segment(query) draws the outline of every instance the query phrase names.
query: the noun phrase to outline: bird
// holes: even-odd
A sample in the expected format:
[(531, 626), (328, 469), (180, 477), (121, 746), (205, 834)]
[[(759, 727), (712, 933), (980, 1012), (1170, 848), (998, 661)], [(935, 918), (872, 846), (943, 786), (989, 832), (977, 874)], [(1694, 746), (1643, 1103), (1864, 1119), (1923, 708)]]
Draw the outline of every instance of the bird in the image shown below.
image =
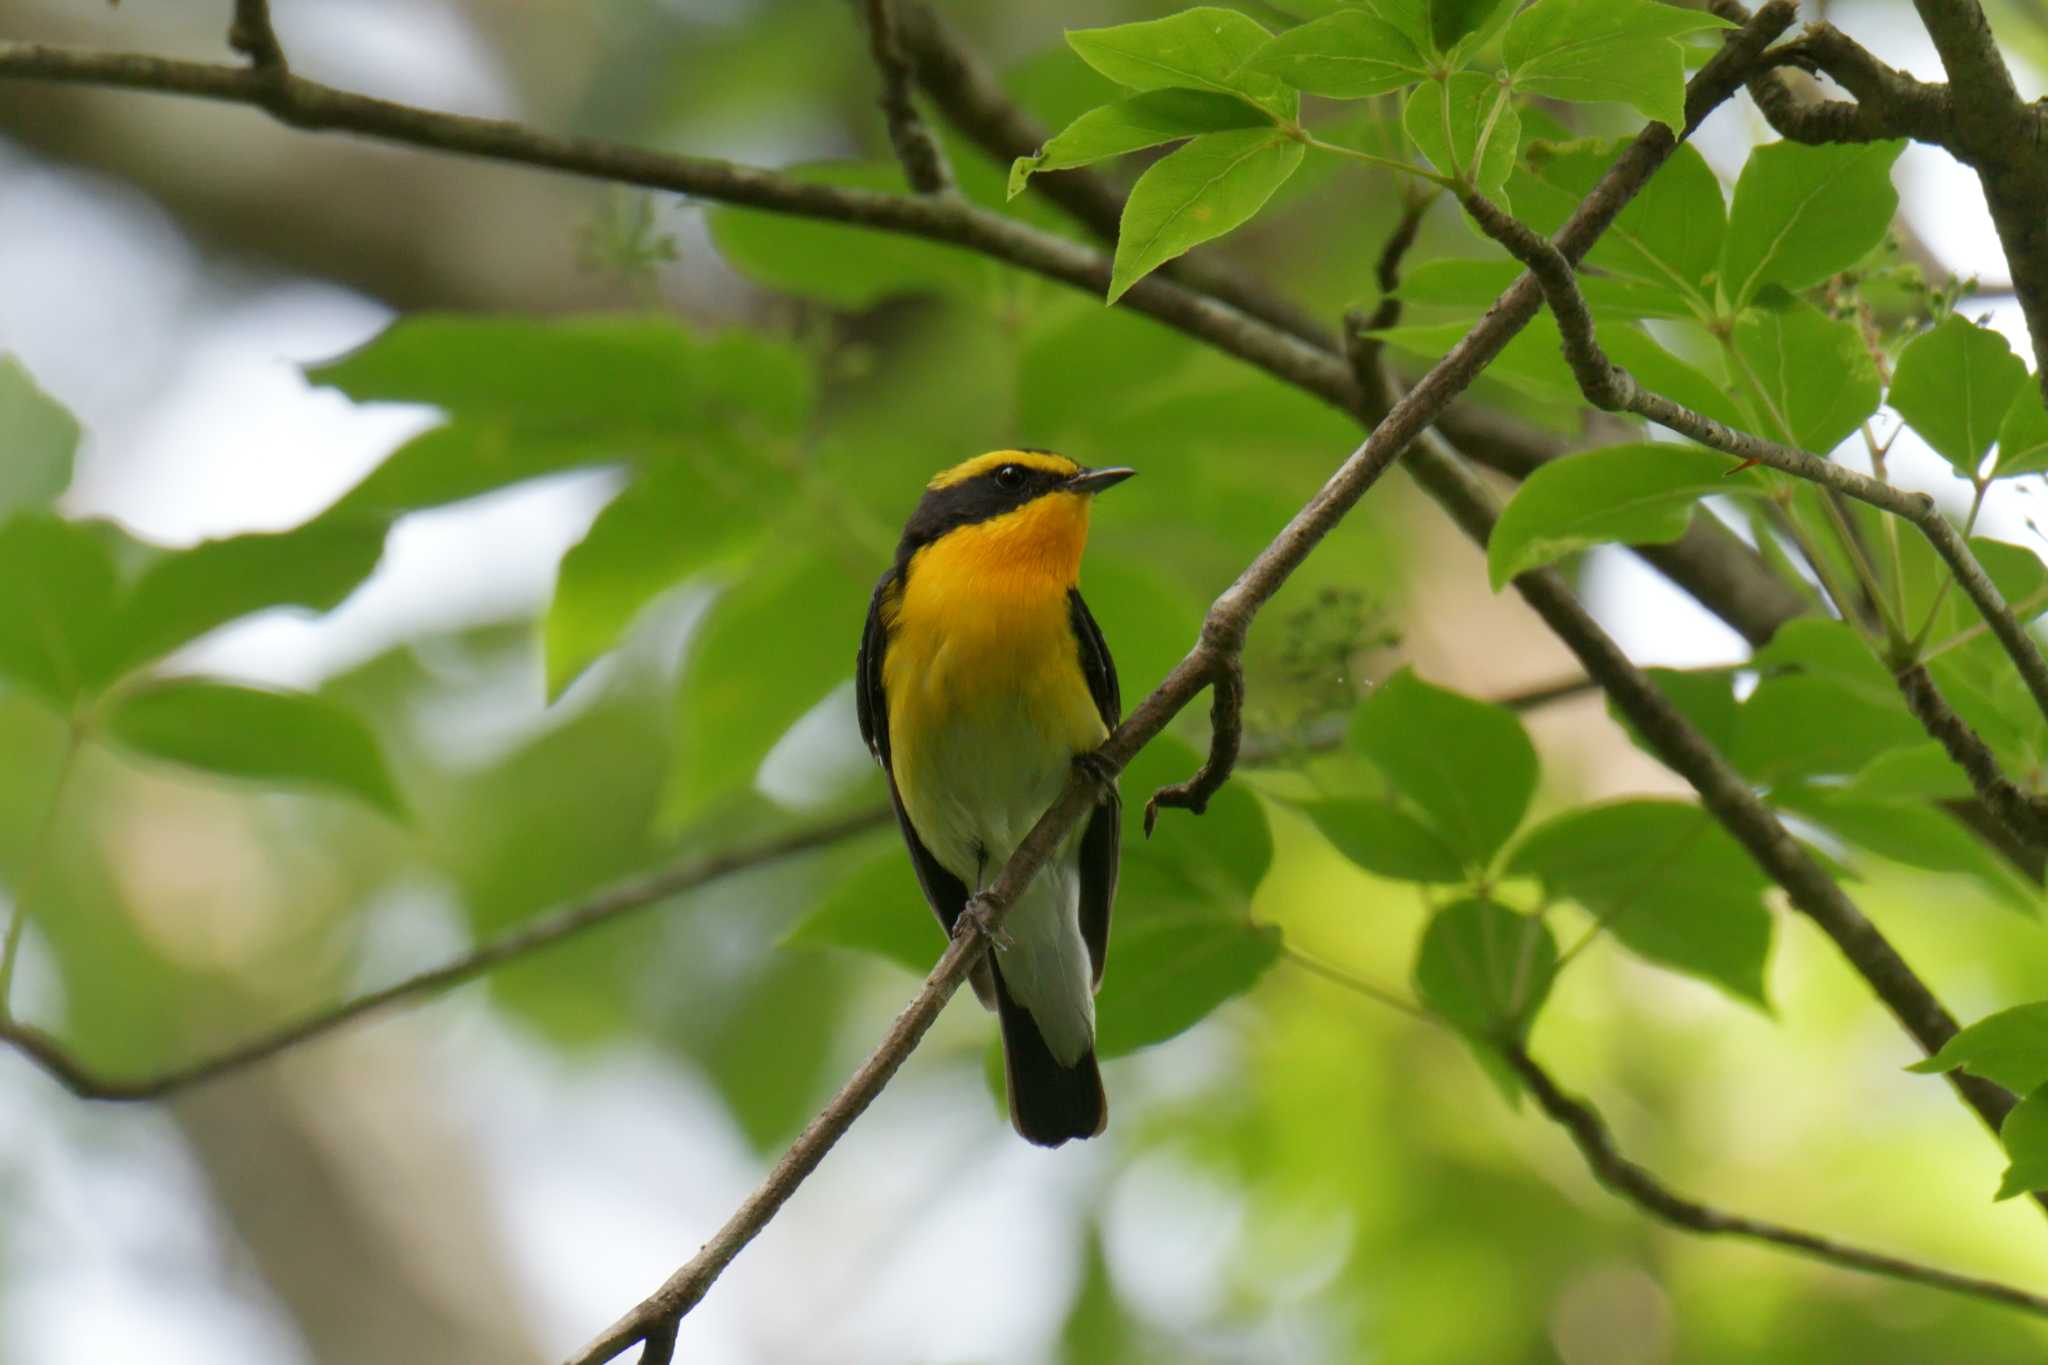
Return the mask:
[[(857, 659), (857, 709), (861, 735), (888, 777), (895, 813), (922, 891), (949, 935), (1065, 786), (1076, 761), (1084, 762), (1122, 719), (1117, 674), (1107, 645), (1078, 588), (1093, 497), (1136, 473), (1125, 467), (1088, 468), (1048, 450), (1021, 448), (987, 452), (939, 472), (927, 485), (872, 596)], [(1108, 1110), (1095, 1051), (1094, 995), (1101, 983), (1118, 872), (1122, 808), (1111, 780), (1083, 824), (1071, 832), (1012, 906), (994, 947), (969, 974), (977, 995), (1000, 1019), (1011, 1122), (1025, 1140), (1048, 1148), (1103, 1132)]]

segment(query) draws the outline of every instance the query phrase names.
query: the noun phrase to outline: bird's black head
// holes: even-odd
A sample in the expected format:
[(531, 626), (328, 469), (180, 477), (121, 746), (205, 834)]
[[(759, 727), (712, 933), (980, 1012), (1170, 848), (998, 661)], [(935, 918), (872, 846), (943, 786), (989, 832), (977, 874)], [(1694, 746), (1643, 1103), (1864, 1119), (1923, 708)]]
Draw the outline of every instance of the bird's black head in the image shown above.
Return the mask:
[(1049, 494), (1087, 497), (1131, 476), (1135, 471), (1125, 468), (1088, 469), (1063, 456), (1037, 449), (1017, 449), (991, 452), (966, 461), (935, 476), (906, 526), (898, 550), (899, 562), (907, 561), (917, 550), (956, 529), (1002, 516)]

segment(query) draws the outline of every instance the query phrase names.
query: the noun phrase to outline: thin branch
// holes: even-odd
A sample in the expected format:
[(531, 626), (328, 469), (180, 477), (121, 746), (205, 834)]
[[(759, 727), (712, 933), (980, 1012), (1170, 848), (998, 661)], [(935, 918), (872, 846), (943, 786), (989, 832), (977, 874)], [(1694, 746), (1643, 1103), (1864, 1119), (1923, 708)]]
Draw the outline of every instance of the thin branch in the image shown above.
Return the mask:
[(880, 100), (892, 146), (912, 189), (922, 194), (941, 194), (953, 189), (952, 175), (941, 149), (919, 114), (911, 97), (912, 69), (902, 45), (891, 0), (862, 0), (873, 58), (882, 82)]
[(1919, 529), (1945, 563), (2007, 653), (2042, 714), (2048, 717), (2048, 660), (2020, 624), (1966, 543), (1929, 495), (1902, 490), (1808, 452), (1728, 427), (1643, 388), (1599, 347), (1591, 316), (1569, 260), (1554, 245), (1476, 192), (1460, 200), (1477, 224), (1528, 268), (1540, 284), (1559, 326), (1566, 360), (1588, 401), (1605, 410), (1629, 411), (1744, 461), (1766, 465), (1889, 512)]
[(1283, 938), (1280, 950), (1282, 959), (1310, 974), (1418, 1020), (1433, 1023), (1441, 1022), (1436, 1016), (1392, 990), (1377, 985), (1299, 949)]
[(1149, 838), (1155, 826), (1160, 806), (1185, 809), (1196, 815), (1205, 813), (1208, 801), (1224, 785), (1238, 761), (1242, 727), (1244, 681), (1241, 661), (1234, 653), (1218, 657), (1210, 682), (1212, 692), (1211, 741), (1208, 754), (1198, 771), (1188, 780), (1158, 788), (1147, 801), (1143, 818), (1144, 834)]
[(140, 1080), (106, 1077), (74, 1059), (59, 1041), (41, 1029), (0, 1018), (0, 1042), (9, 1043), (79, 1097), (107, 1101), (135, 1101), (156, 1099), (237, 1072), (370, 1015), (473, 979), (504, 964), (716, 880), (816, 850), (883, 825), (891, 816), (880, 806), (752, 846), (688, 860), (667, 869), (621, 883), (588, 899), (528, 922), (443, 965), (317, 1013), (202, 1060)]
[(2034, 850), (2048, 849), (2048, 813), (2040, 800), (2021, 789), (2003, 773), (1992, 750), (1954, 710), (1939, 691), (1924, 663), (1916, 663), (1896, 671), (1897, 684), (1909, 707), (1928, 734), (1940, 742), (1952, 761), (1964, 772), (1982, 802), (2015, 838)]
[(1813, 1233), (1723, 1211), (1676, 1193), (1645, 1168), (1628, 1159), (1617, 1147), (1602, 1117), (1589, 1103), (1566, 1094), (1517, 1041), (1502, 1042), (1500, 1051), (1549, 1118), (1566, 1130), (1599, 1184), (1663, 1223), (1695, 1234), (1732, 1236), (1762, 1242), (1841, 1267), (1983, 1299), (2039, 1316), (2048, 1316), (2048, 1298), (1996, 1281), (1965, 1275), (1854, 1247)]
[[(1923, 81), (1887, 65), (1833, 25), (1823, 22), (1810, 25), (1799, 38), (1774, 52), (1783, 65), (1757, 72), (1749, 81), (1750, 93), (1774, 129), (1791, 140), (1809, 143), (1851, 143), (1906, 138), (1943, 146), (1954, 140), (1948, 87)], [(1852, 102), (1825, 98), (1807, 81), (1787, 74), (1786, 66), (1825, 73), (1857, 98)]]
[(287, 71), (287, 63), (270, 18), (267, 0), (235, 0), (234, 15), (228, 37), (230, 47), (248, 58), (253, 71), (269, 76), (281, 76)]

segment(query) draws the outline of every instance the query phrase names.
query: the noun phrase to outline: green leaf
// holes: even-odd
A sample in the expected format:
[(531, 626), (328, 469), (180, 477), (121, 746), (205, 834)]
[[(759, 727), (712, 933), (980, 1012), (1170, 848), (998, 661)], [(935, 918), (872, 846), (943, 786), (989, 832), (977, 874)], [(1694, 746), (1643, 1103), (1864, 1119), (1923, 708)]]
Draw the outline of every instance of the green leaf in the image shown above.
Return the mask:
[[(1582, 394), (1560, 352), (1560, 335), (1554, 320), (1547, 311), (1536, 315), (1506, 346), (1484, 372), (1484, 376), (1529, 397), (1545, 401), (1575, 404), (1582, 402)], [(1432, 363), (1469, 334), (1472, 324), (1466, 321), (1407, 325), (1381, 329), (1373, 333), (1394, 348)]]
[(1430, 36), (1438, 50), (1452, 57), (1480, 46), (1507, 21), (1515, 9), (1516, 0), (1428, 0)]
[(583, 538), (563, 556), (543, 630), (548, 696), (554, 699), (595, 660), (613, 648), (642, 608), (664, 591), (753, 540), (770, 506), (779, 500), (794, 499), (793, 483), (771, 460), (735, 458), (722, 453), (696, 458), (687, 455), (648, 470), (601, 511)]
[(1783, 783), (1772, 791), (1772, 803), (1797, 813), (1867, 851), (1909, 867), (1968, 876), (2009, 907), (2025, 915), (2039, 912), (2042, 892), (2021, 881), (2008, 863), (1948, 812), (1918, 800), (1872, 800), (1834, 788)]
[(1926, 739), (1923, 731), (1897, 700), (1883, 700), (1838, 680), (1807, 672), (1765, 678), (1741, 707), (1738, 732), (1731, 758), (1743, 772), (1763, 782), (1778, 783), (1809, 776), (1852, 774), (1863, 768), (1876, 754), (1913, 746)]
[(1223, 235), (1250, 219), (1294, 172), (1305, 153), (1303, 144), (1268, 128), (1200, 136), (1153, 165), (1139, 178), (1123, 210), (1108, 301), (1113, 302), (1150, 271), (1198, 244)]
[(1330, 98), (1357, 99), (1390, 92), (1426, 78), (1429, 62), (1401, 29), (1371, 13), (1350, 8), (1274, 37), (1253, 55), (1246, 69), (1275, 76), (1297, 90)]
[(1611, 359), (1626, 368), (1641, 384), (1696, 411), (1740, 430), (1749, 426), (1751, 419), (1731, 398), (1728, 385), (1673, 354), (1641, 328), (1628, 326), (1604, 327), (1600, 338)]
[(1068, 30), (1067, 44), (1090, 66), (1116, 83), (1141, 92), (1178, 86), (1241, 97), (1284, 120), (1296, 117), (1299, 97), (1273, 76), (1243, 68), (1271, 35), (1254, 20), (1234, 10), (1205, 6), (1187, 10), (1156, 20), (1099, 28)]
[(1616, 939), (1644, 957), (1712, 983), (1739, 999), (1768, 1009), (1764, 977), (1773, 926), (1763, 898), (1770, 881), (1703, 807), (1685, 801), (1629, 800), (1572, 811), (1543, 823), (1522, 839), (1508, 861), (1508, 874), (1536, 877), (1549, 895), (1574, 900), (1597, 918)]
[(1890, 179), (1890, 168), (1906, 144), (1901, 141), (1810, 146), (1780, 140), (1753, 150), (1738, 180), (1730, 212), (1720, 274), (1725, 292), (1733, 307), (1745, 308), (1763, 287), (1774, 283), (1792, 291), (1812, 286), (1853, 265), (1881, 241), (1897, 208), (1897, 196)]
[[(1180, 740), (1163, 736), (1145, 747), (1125, 772), (1119, 784), (1128, 804), (1122, 878), (1112, 933), (1111, 955), (1115, 959), (1118, 932), (1144, 919), (1196, 917), (1242, 921), (1272, 861), (1274, 845), (1259, 800), (1237, 786), (1226, 784), (1200, 817), (1173, 810), (1161, 811), (1151, 838), (1134, 837), (1143, 803), (1159, 787), (1184, 780), (1198, 768), (1202, 757)], [(1112, 623), (1104, 619), (1105, 633), (1113, 631)]]
[[(1485, 260), (1447, 257), (1424, 262), (1405, 272), (1397, 292), (1402, 299), (1415, 303), (1481, 310), (1490, 305), (1525, 272), (1520, 264), (1512, 260)], [(1581, 276), (1580, 289), (1600, 321), (1645, 318), (1691, 318), (1693, 312), (1676, 291), (1634, 280), (1602, 275)]]
[(1877, 370), (1854, 324), (1830, 318), (1805, 302), (1773, 293), (1771, 306), (1751, 308), (1738, 318), (1732, 339), (1745, 382), (1742, 389), (1756, 411), (1753, 429), (1797, 448), (1825, 455), (1858, 429), (1877, 409), (1881, 390)]
[[(750, 788), (764, 757), (789, 728), (838, 684), (850, 678), (869, 589), (832, 555), (791, 554), (769, 558), (719, 597), (687, 646), (677, 696), (674, 765), (662, 808), (664, 822), (679, 825), (701, 816), (713, 802)], [(801, 525), (780, 529), (788, 545), (806, 544)]]
[[(2027, 368), (2000, 333), (1955, 315), (1911, 341), (1900, 355), (1887, 401), (1892, 408), (1966, 479), (1975, 479), (1984, 457), (2028, 380)], [(2024, 446), (2025, 433), (2016, 433)], [(2034, 408), (2040, 406), (2036, 390)]]
[(152, 558), (123, 600), (111, 638), (110, 672), (118, 674), (159, 658), (224, 624), (259, 611), (289, 606), (322, 613), (339, 605), (372, 573), (381, 558), (387, 526), (381, 519), (323, 518), (283, 533), (256, 533), (215, 540)]
[(1973, 794), (1967, 778), (1937, 741), (1881, 754), (1859, 771), (1844, 793), (1871, 800), (1966, 800)]
[(1484, 868), (1522, 820), (1534, 791), (1538, 774), (1537, 756), (1520, 721), (1511, 711), (1430, 685), (1405, 668), (1378, 686), (1355, 711), (1350, 734), (1351, 746), (1373, 763), (1400, 794), (1416, 804), (1469, 867)]
[(1244, 921), (1139, 917), (1126, 926), (1114, 925), (1108, 970), (1097, 1004), (1097, 1049), (1103, 1057), (1119, 1057), (1170, 1038), (1198, 1022), (1226, 1000), (1247, 991), (1280, 955), (1280, 930)]
[(2000, 1135), (2012, 1164), (2004, 1174), (1995, 1198), (2001, 1200), (2048, 1187), (2048, 1085), (2029, 1093), (2006, 1117), (2001, 1126)]
[(1121, 407), (1176, 378), (1194, 357), (1194, 347), (1189, 339), (1144, 315), (1125, 309), (1105, 309), (1076, 297), (1068, 309), (1048, 309), (1025, 334), (1018, 352), (1016, 383), (1017, 428), (1027, 441), (1049, 445), (1070, 433), (1078, 440), (1090, 439), (1105, 431), (1105, 403)]
[(2048, 406), (2037, 383), (2028, 382), (2016, 393), (2001, 422), (1997, 437), (1998, 455), (1993, 467), (1993, 478), (2048, 470)]
[(888, 834), (862, 844), (867, 851), (852, 869), (832, 878), (825, 897), (785, 934), (783, 945), (810, 948), (840, 948), (876, 954), (921, 977), (930, 970), (946, 947), (945, 930), (929, 909), (899, 835), (892, 826)]
[(1503, 41), (1503, 59), (1519, 92), (1578, 102), (1622, 102), (1676, 130), (1683, 128), (1685, 69), (1678, 38), (1699, 30), (1732, 25), (1704, 11), (1680, 9), (1650, 0), (1540, 0), (1515, 16)]
[(6, 433), (5, 453), (0, 453), (0, 523), (19, 511), (48, 506), (69, 486), (80, 429), (70, 412), (39, 388), (14, 356), (0, 353), (0, 432)]
[(1378, 876), (1425, 883), (1448, 884), (1465, 881), (1466, 872), (1456, 851), (1436, 831), (1388, 801), (1362, 800), (1322, 800), (1303, 807), (1327, 840), (1350, 861)]
[(1013, 198), (1022, 192), (1034, 172), (1068, 169), (1203, 133), (1273, 126), (1272, 115), (1236, 97), (1203, 90), (1172, 88), (1149, 91), (1088, 111), (1047, 142), (1037, 155), (1017, 158), (1010, 171), (1008, 194)]
[(1721, 454), (1668, 443), (1640, 443), (1602, 448), (1544, 463), (1518, 488), (1498, 519), (1487, 546), (1489, 576), (1496, 592), (1520, 574), (1596, 544), (1615, 542), (1642, 544), (1668, 543), (1683, 535), (1701, 498), (1713, 494), (1761, 493), (1761, 481)]
[(108, 680), (104, 657), (115, 606), (116, 569), (109, 543), (86, 526), (31, 511), (0, 525), (0, 629), (0, 674), (66, 712)]
[(353, 713), (318, 695), (265, 690), (204, 679), (173, 679), (122, 695), (106, 718), (108, 733), (121, 744), (142, 754), (229, 777), (307, 784), (349, 795), (397, 819), (405, 814), (373, 735)]
[[(1497, 198), (1513, 167), (1520, 138), (1520, 118), (1512, 103), (1505, 98), (1505, 88), (1491, 77), (1474, 72), (1457, 72), (1446, 81), (1425, 83), (1410, 94), (1404, 106), (1403, 125), (1419, 149), (1442, 174), (1455, 178), (1471, 174), (1479, 192)], [(1486, 136), (1484, 149), (1479, 148), (1482, 133)]]
[(1415, 983), (1422, 1002), (1449, 1024), (1479, 1043), (1488, 1043), (1505, 1035), (1522, 1039), (1545, 999), (1556, 974), (1557, 950), (1552, 934), (1541, 919), (1517, 913), (1490, 900), (1467, 898), (1437, 911), (1424, 931), (1415, 967)]
[(1985, 1017), (1954, 1035), (1936, 1054), (1906, 1068), (1917, 1074), (1938, 1074), (1960, 1068), (2023, 1096), (2048, 1084), (2048, 1000), (2012, 1007)]
[(1590, 255), (1591, 262), (1599, 267), (1670, 287), (1710, 308), (1713, 281), (1726, 231), (1726, 212), (1718, 179), (1695, 147), (1683, 143), (1624, 209)]

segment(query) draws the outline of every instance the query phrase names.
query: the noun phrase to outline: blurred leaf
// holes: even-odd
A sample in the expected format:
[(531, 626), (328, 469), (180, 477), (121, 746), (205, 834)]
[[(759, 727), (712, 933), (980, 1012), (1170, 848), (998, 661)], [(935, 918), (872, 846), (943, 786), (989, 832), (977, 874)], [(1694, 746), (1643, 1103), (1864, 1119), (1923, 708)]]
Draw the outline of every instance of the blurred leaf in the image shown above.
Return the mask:
[(1090, 1226), (1084, 1247), (1079, 1290), (1067, 1314), (1061, 1334), (1060, 1365), (1133, 1365), (1144, 1358), (1139, 1351), (1143, 1335), (1141, 1326), (1123, 1307), (1112, 1280), (1101, 1227)]
[[(1730, 671), (1722, 668), (1683, 670), (1653, 667), (1644, 671), (1652, 684), (1716, 750), (1725, 755), (1732, 753), (1740, 715)], [(1645, 743), (1628, 718), (1620, 714), (1610, 699), (1607, 705), (1611, 716), (1626, 727), (1637, 745), (1654, 756), (1656, 750)]]
[(2001, 1200), (2048, 1187), (2048, 1085), (2031, 1091), (2005, 1118), (1999, 1132), (2012, 1163), (2004, 1174), (1995, 1198)]
[(1964, 800), (1973, 795), (1968, 779), (1937, 742), (1930, 741), (1924, 744), (1880, 754), (1856, 774), (1845, 793), (1856, 797), (1880, 801), (1901, 800)]
[(1428, 0), (1430, 34), (1438, 50), (1451, 56), (1479, 47), (1506, 22), (1515, 9), (1515, 0)]
[(1677, 131), (1684, 126), (1685, 67), (1677, 39), (1699, 30), (1733, 25), (1704, 11), (1683, 9), (1649, 0), (1540, 0), (1515, 16), (1506, 31), (1502, 55), (1517, 91), (1576, 102), (1622, 102)]
[(1449, 884), (1465, 882), (1467, 874), (1458, 854), (1434, 830), (1387, 801), (1359, 799), (1318, 801), (1303, 807), (1327, 840), (1348, 859), (1374, 875), (1424, 883)]
[[(1405, 301), (1481, 310), (1490, 305), (1525, 272), (1517, 261), (1449, 257), (1426, 261), (1405, 271), (1397, 292)], [(1601, 321), (1656, 317), (1691, 317), (1691, 311), (1676, 292), (1637, 281), (1591, 274), (1580, 279), (1583, 294)]]
[(1513, 577), (1599, 543), (1667, 543), (1684, 535), (1700, 499), (1711, 494), (1761, 493), (1763, 485), (1751, 472), (1739, 472), (1726, 455), (1664, 443), (1637, 443), (1588, 451), (1545, 463), (1521, 484), (1499, 516), (1487, 545), (1489, 575), (1495, 592), (1501, 590)]
[(1764, 976), (1773, 928), (1763, 898), (1770, 881), (1702, 806), (1686, 801), (1632, 800), (1594, 806), (1560, 815), (1531, 830), (1518, 844), (1508, 863), (1508, 874), (1537, 877), (1550, 895), (1574, 900), (1596, 917), (1617, 940), (1645, 957), (1715, 984), (1736, 998), (1768, 1009)]
[(1196, 138), (1145, 170), (1126, 201), (1119, 229), (1113, 275), (1107, 297), (1112, 303), (1147, 273), (1198, 244), (1223, 235), (1250, 219), (1299, 166), (1305, 151), (1303, 144), (1269, 128), (1211, 134)]
[(65, 712), (106, 681), (107, 635), (115, 610), (116, 571), (109, 543), (86, 526), (44, 513), (20, 513), (0, 526), (0, 589), (0, 673)]
[[(1519, 116), (1495, 78), (1474, 72), (1458, 72), (1442, 82), (1428, 82), (1412, 92), (1404, 105), (1403, 124), (1418, 148), (1441, 174), (1455, 178), (1471, 174), (1478, 191), (1497, 200), (1513, 166), (1520, 137)], [(1482, 134), (1486, 137), (1483, 152), (1479, 144)]]
[(1739, 729), (1731, 756), (1740, 770), (1761, 781), (1773, 783), (1817, 775), (1855, 773), (1881, 752), (1914, 746), (1925, 740), (1924, 732), (1896, 699), (1890, 704), (1836, 679), (1805, 673), (1765, 678), (1740, 708)]
[(1272, 115), (1236, 97), (1203, 90), (1173, 88), (1148, 91), (1089, 111), (1046, 142), (1037, 155), (1016, 158), (1009, 175), (1008, 192), (1012, 198), (1023, 192), (1032, 173), (1069, 169), (1202, 133), (1272, 126)]
[(1998, 455), (1993, 468), (1994, 478), (2048, 470), (2048, 408), (2039, 385), (2030, 381), (2019, 389), (2002, 419), (1997, 436)]
[(771, 506), (794, 500), (793, 480), (769, 458), (742, 459), (688, 452), (647, 471), (601, 511), (583, 538), (562, 559), (544, 628), (548, 697), (555, 698), (596, 659), (612, 649), (642, 608), (664, 591), (755, 538)]
[(1424, 931), (1415, 967), (1415, 983), (1422, 1001), (1444, 1021), (1480, 1044), (1490, 1044), (1504, 1034), (1522, 1039), (1547, 996), (1557, 968), (1557, 948), (1548, 927), (1536, 917), (1522, 915), (1491, 900), (1467, 898), (1436, 911)]
[(1752, 381), (1755, 391), (1744, 388), (1757, 410), (1751, 429), (1801, 449), (1826, 455), (1878, 410), (1881, 381), (1855, 324), (1827, 317), (1807, 303), (1774, 293), (1760, 306), (1746, 310), (1736, 322), (1733, 339), (1744, 377)]
[(114, 628), (110, 670), (119, 674), (156, 659), (225, 624), (259, 611), (290, 605), (321, 613), (339, 605), (373, 572), (381, 556), (387, 527), (380, 519), (324, 517), (287, 532), (255, 533), (214, 540), (152, 558), (123, 599)]
[(1729, 215), (1720, 276), (1725, 293), (1733, 307), (1745, 308), (1766, 285), (1777, 284), (1791, 291), (1806, 288), (1852, 266), (1881, 241), (1898, 206), (1889, 171), (1905, 144), (1899, 141), (1811, 146), (1781, 140), (1752, 150), (1739, 177)]
[(946, 947), (945, 930), (929, 909), (899, 834), (892, 829), (887, 836), (862, 845), (869, 849), (856, 866), (831, 880), (830, 888), (818, 904), (789, 930), (782, 941), (785, 945), (809, 948), (840, 948), (875, 954), (896, 963), (919, 977), (928, 973)]
[(1159, 787), (1184, 780), (1196, 771), (1201, 757), (1179, 739), (1163, 735), (1142, 750), (1119, 780), (1126, 804), (1124, 872), (1113, 929), (1111, 961), (1117, 956), (1115, 929), (1142, 917), (1242, 918), (1271, 863), (1274, 850), (1263, 809), (1249, 793), (1229, 783), (1212, 798), (1204, 815), (1169, 809), (1160, 811), (1153, 835), (1147, 839), (1138, 834), (1143, 804)]
[(1143, 918), (1114, 925), (1108, 972), (1097, 1005), (1097, 1048), (1104, 1058), (1121, 1056), (1169, 1039), (1192, 1026), (1227, 1000), (1248, 990), (1280, 954), (1280, 931), (1243, 920)]
[(1808, 617), (1787, 622), (1753, 658), (1756, 664), (1770, 670), (1793, 670), (1825, 678), (1853, 689), (1868, 703), (1887, 709), (1904, 707), (1890, 670), (1880, 661), (1871, 644), (1855, 627), (1838, 620)]
[(372, 734), (355, 715), (332, 702), (310, 694), (265, 690), (203, 679), (171, 679), (120, 696), (105, 719), (109, 736), (137, 752), (225, 776), (325, 787), (356, 798), (398, 819), (406, 814)]
[(1052, 441), (1071, 432), (1081, 436), (1104, 425), (1106, 405), (1122, 407), (1140, 393), (1164, 385), (1189, 364), (1194, 347), (1188, 338), (1132, 310), (1101, 308), (1088, 301), (1076, 300), (1076, 307), (1049, 310), (1025, 336), (1017, 362), (1017, 426), (1026, 441)]
[(841, 1013), (844, 993), (834, 964), (797, 955), (770, 955), (720, 1020), (714, 1036), (696, 1048), (727, 1106), (756, 1152), (764, 1154), (782, 1147), (812, 1115), (836, 1055), (834, 1028)]
[(2048, 1084), (2048, 1000), (2012, 1007), (1987, 1016), (1957, 1033), (1934, 1055), (1906, 1068), (1918, 1074), (1938, 1074), (1960, 1068), (2023, 1096)]
[(0, 455), (0, 523), (20, 511), (48, 506), (70, 485), (80, 432), (78, 424), (70, 412), (41, 389), (13, 355), (0, 353), (0, 430), (8, 434), (4, 455)]
[(1247, 69), (1274, 76), (1300, 91), (1331, 98), (1356, 99), (1387, 93), (1426, 78), (1429, 62), (1403, 31), (1374, 14), (1359, 9), (1343, 9), (1267, 41), (1247, 63)]
[(2020, 879), (2007, 861), (1946, 811), (1916, 800), (1874, 800), (1829, 788), (1800, 784), (1781, 784), (1772, 791), (1772, 803), (1802, 815), (1849, 842), (1889, 860), (1928, 871), (1967, 875), (2001, 902), (2025, 915), (2039, 912), (2043, 893)]
[(1350, 732), (1350, 745), (1370, 760), (1402, 795), (1419, 806), (1468, 866), (1484, 869), (1519, 824), (1534, 792), (1538, 773), (1537, 756), (1519, 720), (1511, 711), (1429, 685), (1404, 668), (1376, 688), (1356, 710)]
[[(1583, 402), (1581, 392), (1560, 351), (1561, 338), (1554, 321), (1547, 312), (1537, 315), (1506, 346), (1484, 372), (1484, 376), (1513, 388), (1517, 392), (1542, 401), (1576, 405)], [(1466, 322), (1398, 325), (1373, 332), (1393, 348), (1433, 364), (1470, 331), (1473, 324)]]
[[(2026, 367), (2001, 334), (1953, 315), (1908, 344), (1899, 357), (1887, 403), (1965, 478), (1974, 480), (1985, 456), (2028, 378)], [(2024, 450), (2029, 438), (2016, 430), (2016, 442)]]
[(1140, 92), (1179, 86), (1240, 97), (1282, 119), (1293, 119), (1298, 111), (1298, 97), (1274, 77), (1243, 68), (1270, 36), (1256, 21), (1234, 10), (1199, 6), (1156, 20), (1109, 27), (1067, 30), (1067, 44), (1091, 67), (1121, 85)]

